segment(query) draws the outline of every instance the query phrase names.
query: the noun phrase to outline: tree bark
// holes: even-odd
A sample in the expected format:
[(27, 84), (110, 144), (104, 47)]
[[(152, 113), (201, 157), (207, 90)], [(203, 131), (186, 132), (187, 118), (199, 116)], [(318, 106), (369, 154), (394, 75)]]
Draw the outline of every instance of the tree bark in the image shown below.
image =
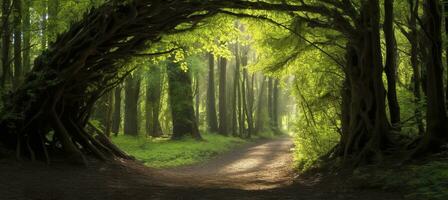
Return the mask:
[(243, 79), (242, 88), (243, 107), (243, 111), (245, 114), (246, 120), (248, 127), (247, 131), (244, 136), (247, 138), (249, 138), (252, 136), (254, 127), (253, 122), (252, 103), (250, 91), (251, 85), (249, 82), (249, 77), (247, 69), (248, 59), (248, 47), (244, 47), (241, 58), (241, 63), (243, 67)]
[(387, 97), (389, 108), (390, 119), (392, 124), (394, 128), (400, 129), (400, 109), (397, 97), (396, 87), (397, 75), (397, 52), (396, 41), (393, 23), (394, 23), (394, 7), (393, 9), (394, 0), (384, 0), (385, 17), (384, 21), (383, 28), (386, 44), (386, 58), (385, 69), (387, 80)]
[(3, 0), (2, 7), (2, 60), (2, 71), (1, 86), (4, 90), (11, 77), (11, 68), (9, 60), (10, 58), (10, 52), (11, 36), (10, 23), (9, 21), (11, 0)]
[(268, 113), (269, 129), (272, 129), (273, 125), (272, 123), (273, 115), (273, 78), (269, 77), (268, 80), (268, 90), (267, 94), (268, 108)]
[(208, 128), (210, 132), (218, 132), (218, 126), (216, 110), (215, 91), (215, 80), (214, 76), (215, 76), (214, 66), (215, 58), (214, 60), (214, 55), (212, 53), (208, 53), (209, 65), (208, 83), (207, 94), (207, 122)]
[(278, 111), (279, 105), (279, 94), (280, 96), (279, 80), (275, 78), (273, 88), (272, 107), (272, 129), (275, 134), (280, 134), (279, 119), (279, 109)]
[(410, 31), (408, 35), (408, 39), (411, 45), (411, 54), (410, 58), (413, 71), (412, 82), (413, 80), (413, 92), (415, 100), (414, 100), (416, 107), (414, 112), (418, 128), (418, 135), (423, 135), (425, 131), (424, 128), (423, 120), (420, 107), (421, 103), (421, 86), (422, 88), (421, 79), (421, 73), (419, 59), (419, 35), (417, 27), (417, 21), (419, 6), (419, 1), (416, 2), (412, 1), (408, 1), (409, 5), (410, 14), (409, 19), (409, 25)]
[(226, 83), (227, 75), (226, 77), (227, 59), (220, 56), (219, 61), (219, 72), (220, 76), (219, 83), (219, 131), (218, 133), (222, 135), (227, 135), (228, 133), (227, 120), (227, 102), (226, 87), (227, 87)]
[(163, 135), (163, 131), (162, 131), (160, 123), (159, 118), (161, 99), (162, 89), (161, 72), (158, 66), (151, 66), (148, 76), (147, 80), (146, 101), (146, 130), (147, 134), (153, 137), (159, 137)]
[(124, 130), (124, 134), (127, 135), (133, 136), (137, 136), (139, 132), (138, 123), (138, 102), (140, 91), (140, 80), (138, 76), (137, 78), (137, 74), (135, 74), (130, 76), (126, 79), (125, 86), (125, 107)]
[(43, 2), (42, 0), (42, 9), (40, 25), (41, 31), (41, 49), (44, 50), (47, 48), (47, 44), (48, 32), (47, 30), (48, 26), (47, 16), (48, 2), (44, 0)]
[(199, 73), (197, 72), (195, 72), (195, 114), (196, 120), (198, 124), (198, 128), (200, 125), (200, 96)]
[(112, 90), (106, 94), (107, 103), (106, 105), (107, 109), (105, 118), (105, 122), (104, 126), (105, 126), (104, 130), (104, 134), (108, 137), (110, 137), (111, 136), (113, 120), (114, 106), (114, 99), (115, 95), (114, 94), (114, 90)]
[(24, 0), (23, 9), (23, 23), (22, 21), (23, 27), (22, 29), (23, 33), (23, 59), (22, 63), (23, 67), (23, 72), (26, 73), (30, 71), (31, 69), (31, 29), (31, 19), (30, 12), (31, 0)]
[(441, 38), (442, 20), (440, 2), (436, 0), (424, 0), (424, 12), (426, 23), (424, 28), (427, 35), (426, 39), (427, 43), (426, 48), (428, 48), (428, 57), (424, 58), (426, 62), (427, 81), (426, 85), (427, 95), (427, 100), (426, 121), (427, 125), (426, 132), (415, 152), (418, 155), (429, 152), (437, 152), (441, 150), (442, 145), (445, 145), (448, 140), (448, 120), (446, 112), (444, 92), (443, 79), (442, 50), (442, 36)]
[[(446, 84), (445, 97), (446, 107), (448, 110), (448, 56), (447, 56), (446, 57), (446, 66), (445, 70), (446, 76)], [(445, 18), (444, 17), (445, 25), (445, 36), (448, 37), (448, 17), (445, 13)], [(448, 12), (448, 2), (444, 1), (443, 0), (444, 4), (444, 13)], [(448, 55), (448, 45), (445, 50), (446, 54), (446, 55)]]
[(382, 161), (384, 151), (390, 143), (388, 136), (390, 126), (386, 117), (385, 104), (385, 90), (382, 78), (383, 67), (382, 66), (380, 36), (380, 27), (379, 23), (380, 13), (379, 4), (378, 0), (363, 1), (361, 5), (358, 34), (350, 39), (348, 46), (347, 53), (348, 62), (347, 71), (349, 76), (351, 97), (350, 102), (350, 118), (348, 135), (342, 135), (340, 145), (342, 153), (346, 159), (350, 154), (356, 156), (357, 163), (362, 162)]
[(112, 124), (112, 131), (116, 137), (118, 134), (120, 129), (121, 121), (121, 105), (122, 101), (121, 94), (122, 88), (121, 86), (117, 86), (114, 90), (114, 108)]
[(266, 81), (264, 76), (262, 74), (261, 81), (262, 82), (261, 84), (258, 96), (258, 102), (256, 110), (256, 116), (255, 129), (254, 134), (259, 134), (263, 129), (263, 109), (265, 105), (265, 101), (266, 85)]
[(14, 12), (13, 10), (14, 16), (14, 77), (13, 88), (18, 88), (18, 85), (21, 84), (23, 78), (22, 53), (22, 1), (20, 0), (14, 0), (13, 4), (14, 8)]
[(60, 0), (48, 0), (47, 4), (48, 8), (48, 12), (47, 27), (48, 31), (47, 36), (48, 34), (47, 39), (49, 41), (54, 41), (56, 38), (58, 31), (58, 26), (59, 16), (58, 18), (60, 7)]
[(202, 138), (199, 131), (194, 111), (194, 107), (192, 89), (191, 73), (182, 70), (179, 64), (174, 62), (172, 57), (167, 66), (168, 68), (169, 101), (171, 109), (172, 117), (173, 130), (172, 139), (175, 140), (181, 139), (187, 136), (190, 136), (197, 140), (201, 140)]
[(239, 43), (236, 43), (234, 52), (235, 58), (235, 66), (233, 86), (232, 101), (232, 132), (233, 136), (237, 136), (240, 135), (238, 120), (239, 118), (239, 111), (237, 111), (241, 108), (239, 107), (240, 103), (240, 92), (239, 94), (240, 88), (240, 64), (241, 66), (240, 60)]

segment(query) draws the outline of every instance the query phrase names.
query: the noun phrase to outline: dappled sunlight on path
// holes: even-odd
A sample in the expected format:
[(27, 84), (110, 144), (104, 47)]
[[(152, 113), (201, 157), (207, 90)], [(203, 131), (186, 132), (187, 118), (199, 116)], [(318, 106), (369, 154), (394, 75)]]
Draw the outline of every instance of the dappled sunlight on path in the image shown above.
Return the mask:
[(264, 140), (251, 144), (242, 147), (231, 151), (206, 162), (194, 165), (174, 168), (157, 170), (154, 177), (161, 177), (160, 181), (170, 185), (189, 186), (202, 186), (224, 188), (250, 189), (251, 190), (276, 188), (290, 184), (293, 178), (292, 161), (291, 149), (293, 144), (290, 138), (285, 137), (276, 139)]

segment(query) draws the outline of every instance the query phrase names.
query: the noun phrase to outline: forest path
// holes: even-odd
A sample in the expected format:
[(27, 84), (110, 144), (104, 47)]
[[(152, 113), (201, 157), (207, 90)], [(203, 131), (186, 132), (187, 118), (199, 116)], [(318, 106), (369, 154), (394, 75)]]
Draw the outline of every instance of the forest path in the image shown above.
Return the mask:
[(230, 188), (250, 190), (270, 189), (285, 186), (291, 184), (294, 176), (293, 169), (293, 158), (292, 153), (293, 143), (291, 138), (286, 137), (271, 139), (264, 139), (251, 143), (217, 156), (211, 160), (201, 163), (193, 165), (159, 170), (155, 171), (157, 179), (163, 183), (174, 186), (190, 186), (203, 187)]
[(64, 162), (54, 160), (50, 166), (39, 162), (20, 162), (0, 158), (0, 199), (35, 200), (177, 200), (261, 200), (267, 199), (278, 200), (401, 200), (400, 194), (391, 193), (375, 190), (363, 190), (347, 187), (347, 181), (339, 176), (327, 178), (318, 174), (312, 177), (300, 177), (291, 184), (293, 175), (291, 150), (292, 143), (289, 137), (269, 140), (263, 140), (237, 148), (210, 161), (190, 166), (157, 170), (149, 168), (137, 162), (125, 160), (120, 160), (105, 163), (94, 160), (86, 167), (69, 165)]

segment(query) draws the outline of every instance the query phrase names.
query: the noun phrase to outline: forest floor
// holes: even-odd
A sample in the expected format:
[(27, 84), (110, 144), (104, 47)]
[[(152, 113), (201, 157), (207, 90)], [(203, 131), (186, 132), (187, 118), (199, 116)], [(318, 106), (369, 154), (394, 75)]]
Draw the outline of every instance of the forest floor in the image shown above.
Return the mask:
[(292, 167), (292, 156), (290, 150), (293, 146), (290, 138), (279, 138), (262, 140), (242, 146), (206, 162), (189, 166), (166, 169), (155, 169), (149, 168), (138, 162), (122, 160), (110, 163), (91, 162), (88, 167), (73, 166), (56, 162), (49, 166), (42, 163), (32, 163), (16, 162), (6, 159), (0, 159), (0, 199), (61, 200), (79, 200), (83, 199), (104, 200), (111, 200), (130, 199), (134, 200), (147, 199), (211, 199), (245, 199), (249, 200), (266, 199), (331, 200), (335, 199), (384, 200), (398, 200), (403, 198), (398, 194), (375, 190), (364, 190), (353, 188), (342, 176), (329, 176), (318, 174), (304, 177), (296, 175)]

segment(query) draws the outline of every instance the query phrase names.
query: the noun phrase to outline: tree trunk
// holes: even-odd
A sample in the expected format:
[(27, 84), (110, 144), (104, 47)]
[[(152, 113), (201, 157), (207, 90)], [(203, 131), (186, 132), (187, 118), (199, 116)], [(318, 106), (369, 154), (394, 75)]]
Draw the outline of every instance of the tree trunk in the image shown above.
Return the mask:
[[(446, 76), (446, 84), (445, 99), (447, 110), (448, 108), (448, 45), (445, 50), (446, 52), (446, 66), (445, 70)], [(445, 36), (448, 37), (448, 17), (445, 13), (445, 18), (444, 17), (445, 25)], [(448, 2), (444, 1), (443, 0), (444, 4), (444, 13), (448, 12)]]
[[(341, 138), (341, 141), (346, 141), (348, 136), (350, 135), (350, 116), (351, 96), (351, 87), (349, 77), (349, 76), (346, 71), (345, 74), (345, 79), (343, 85), (341, 89), (341, 98), (342, 96), (341, 105), (341, 128), (340, 133), (343, 138)], [(349, 64), (346, 65), (349, 66)]]
[(222, 135), (227, 135), (228, 133), (227, 120), (227, 105), (226, 86), (227, 88), (226, 81), (227, 76), (226, 78), (227, 59), (220, 56), (219, 61), (219, 70), (220, 75), (219, 86), (219, 131), (218, 133)]
[(9, 59), (10, 59), (10, 53), (11, 35), (10, 24), (9, 20), (10, 12), (10, 7), (11, 3), (10, 0), (3, 0), (2, 9), (2, 50), (2, 71), (1, 86), (4, 90), (6, 86), (6, 85), (9, 81), (11, 77), (11, 71)]
[(147, 80), (146, 101), (146, 130), (147, 134), (153, 137), (159, 137), (163, 135), (163, 131), (162, 131), (159, 119), (160, 108), (162, 88), (161, 73), (161, 69), (157, 66), (151, 66), (148, 76)]
[(114, 99), (115, 95), (114, 94), (114, 90), (112, 90), (106, 94), (107, 103), (106, 106), (107, 109), (105, 118), (105, 122), (104, 127), (105, 127), (104, 132), (104, 134), (108, 137), (112, 136), (111, 135), (113, 121), (114, 105)]
[(409, 1), (409, 8), (410, 12), (409, 23), (410, 32), (408, 36), (409, 41), (411, 45), (411, 54), (410, 58), (413, 71), (413, 76), (412, 80), (413, 84), (413, 91), (415, 102), (416, 107), (414, 112), (418, 128), (418, 135), (423, 135), (425, 131), (420, 107), (421, 103), (421, 86), (422, 88), (421, 79), (421, 73), (419, 59), (419, 41), (417, 25), (417, 21), (419, 6), (418, 0), (414, 5), (414, 1)]
[(209, 62), (209, 72), (208, 79), (207, 100), (207, 122), (208, 128), (210, 132), (217, 132), (218, 130), (218, 126), (216, 110), (215, 91), (215, 81), (214, 77), (215, 75), (214, 66), (215, 58), (214, 60), (214, 55), (211, 53), (208, 54)]
[(278, 111), (279, 105), (279, 97), (280, 93), (279, 84), (279, 80), (277, 79), (275, 79), (273, 87), (272, 104), (272, 120), (271, 125), (272, 123), (272, 129), (275, 134), (280, 134), (279, 119), (279, 109)]
[(263, 129), (263, 110), (265, 103), (265, 99), (266, 83), (265, 77), (262, 74), (261, 81), (261, 86), (259, 91), (257, 108), (256, 109), (256, 116), (255, 129), (254, 133), (257, 134), (259, 134)]
[(24, 0), (23, 9), (24, 13), (23, 18), (23, 23), (22, 21), (23, 27), (22, 29), (23, 33), (23, 59), (22, 63), (23, 67), (23, 72), (28, 73), (31, 69), (31, 29), (31, 19), (30, 12), (31, 0)]
[(56, 38), (58, 31), (58, 21), (60, 20), (58, 17), (59, 14), (60, 0), (48, 0), (47, 4), (48, 8), (48, 12), (47, 27), (48, 31), (47, 36), (47, 40), (50, 41), (54, 41)]
[(273, 125), (272, 123), (273, 115), (273, 78), (269, 77), (268, 80), (268, 90), (267, 94), (268, 108), (268, 113), (269, 129), (272, 129)]
[(233, 100), (232, 107), (232, 132), (233, 136), (237, 136), (240, 135), (238, 120), (239, 118), (239, 111), (237, 111), (241, 108), (239, 107), (240, 103), (240, 92), (239, 94), (240, 88), (240, 67), (241, 63), (240, 62), (239, 43), (235, 44), (235, 53), (234, 51), (235, 59), (234, 79), (233, 86), (233, 91), (232, 102)]
[(385, 69), (387, 80), (387, 98), (389, 107), (390, 119), (392, 124), (394, 128), (400, 129), (400, 109), (397, 97), (396, 87), (397, 73), (397, 52), (396, 41), (393, 23), (394, 23), (394, 7), (393, 9), (394, 0), (384, 0), (385, 17), (384, 22), (383, 28), (386, 44), (386, 58)]
[(124, 133), (125, 135), (136, 136), (138, 135), (139, 128), (138, 127), (138, 102), (140, 90), (140, 80), (138, 76), (137, 78), (137, 74), (135, 74), (130, 76), (126, 79), (125, 86), (125, 108), (124, 129)]
[(121, 86), (117, 86), (115, 89), (114, 94), (114, 108), (112, 124), (112, 131), (116, 137), (118, 134), (120, 129), (121, 119), (121, 104), (122, 100), (121, 95), (122, 88)]
[(41, 31), (41, 37), (40, 35), (41, 41), (41, 49), (44, 50), (47, 48), (47, 43), (48, 33), (47, 29), (48, 25), (47, 19), (48, 15), (47, 17), (48, 2), (44, 0), (43, 2), (42, 0), (42, 9), (40, 25)]
[(23, 78), (22, 59), (22, 1), (20, 0), (16, 0), (13, 2), (14, 6), (14, 58), (14, 77), (13, 88), (18, 88), (18, 85), (21, 84)]
[(252, 136), (254, 127), (253, 126), (252, 103), (250, 91), (251, 85), (249, 82), (249, 77), (247, 69), (248, 59), (248, 47), (244, 47), (241, 58), (241, 63), (243, 67), (243, 80), (242, 87), (243, 107), (243, 111), (244, 111), (247, 122), (248, 127), (247, 132), (245, 135), (246, 138), (250, 138)]
[(427, 58), (424, 58), (426, 62), (427, 81), (426, 85), (427, 95), (427, 108), (426, 115), (427, 129), (419, 145), (416, 150), (416, 155), (422, 154), (428, 152), (437, 152), (441, 150), (442, 145), (445, 145), (448, 140), (448, 121), (446, 112), (444, 92), (443, 82), (442, 47), (442, 39), (441, 35), (442, 21), (440, 2), (436, 0), (424, 0), (424, 12), (426, 23), (424, 28), (427, 35), (426, 42), (429, 54)]
[(196, 120), (198, 124), (198, 128), (200, 125), (200, 97), (199, 78), (199, 74), (197, 71), (195, 74), (195, 114)]
[(173, 130), (172, 139), (175, 140), (181, 139), (187, 136), (191, 136), (195, 139), (200, 140), (202, 139), (198, 128), (195, 116), (192, 89), (191, 73), (182, 70), (178, 63), (175, 63), (173, 58), (171, 62), (170, 60), (167, 65), (168, 69), (169, 101), (171, 109)]
[(347, 70), (351, 88), (350, 111), (350, 118), (348, 135), (342, 135), (340, 144), (342, 154), (346, 158), (350, 155), (355, 155), (357, 162), (369, 162), (382, 160), (383, 154), (383, 150), (386, 149), (389, 143), (388, 135), (390, 126), (387, 120), (385, 108), (385, 90), (382, 78), (382, 73), (383, 69), (381, 55), (379, 19), (380, 17), (379, 4), (378, 0), (362, 1), (361, 8), (361, 17), (359, 21), (359, 33), (356, 37), (350, 38), (347, 51), (348, 64)]

